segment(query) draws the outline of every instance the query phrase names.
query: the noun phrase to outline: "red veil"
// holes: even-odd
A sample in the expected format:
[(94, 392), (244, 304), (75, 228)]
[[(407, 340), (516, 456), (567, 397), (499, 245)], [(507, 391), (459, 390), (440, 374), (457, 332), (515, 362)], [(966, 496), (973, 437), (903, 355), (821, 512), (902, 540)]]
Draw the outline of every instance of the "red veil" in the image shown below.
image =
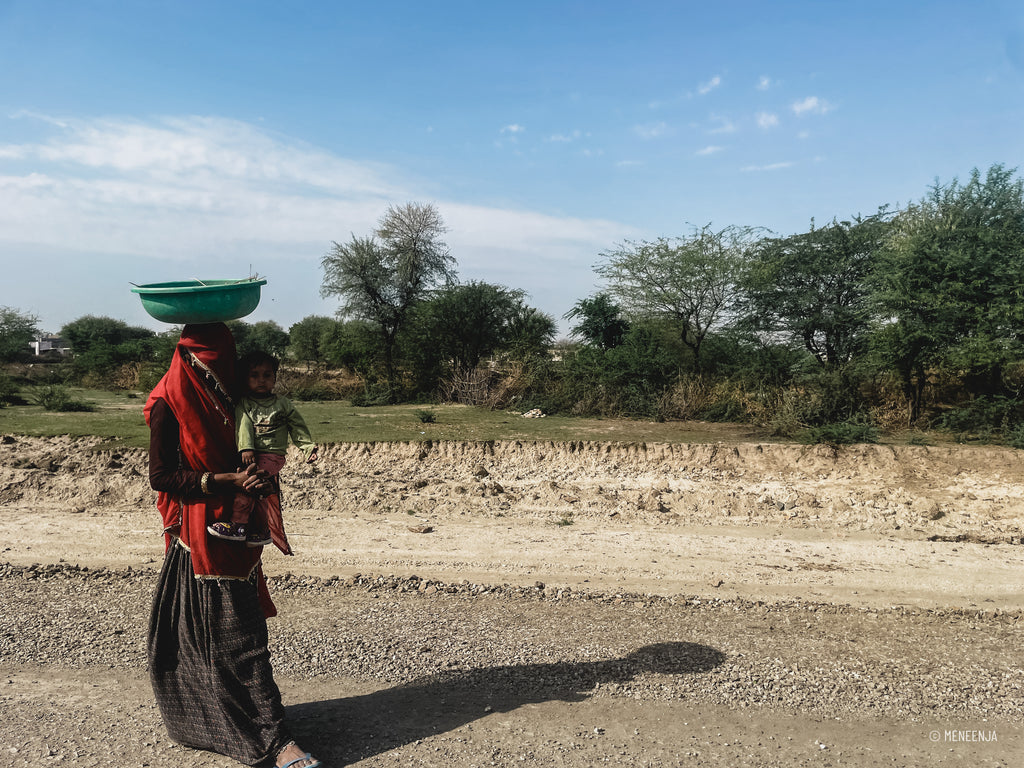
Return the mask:
[[(230, 331), (223, 323), (185, 325), (169, 369), (151, 393), (144, 409), (147, 425), (153, 403), (159, 398), (165, 401), (179, 423), (181, 453), (185, 463), (194, 471), (217, 473), (238, 471), (233, 396), (236, 347)], [(268, 616), (275, 614), (260, 566), (262, 549), (248, 547), (209, 536), (206, 530), (207, 523), (215, 519), (225, 519), (231, 508), (233, 492), (187, 499), (159, 491), (157, 505), (162, 516), (168, 547), (176, 536), (191, 552), (194, 573), (198, 577), (250, 578), (256, 576), (264, 609)]]

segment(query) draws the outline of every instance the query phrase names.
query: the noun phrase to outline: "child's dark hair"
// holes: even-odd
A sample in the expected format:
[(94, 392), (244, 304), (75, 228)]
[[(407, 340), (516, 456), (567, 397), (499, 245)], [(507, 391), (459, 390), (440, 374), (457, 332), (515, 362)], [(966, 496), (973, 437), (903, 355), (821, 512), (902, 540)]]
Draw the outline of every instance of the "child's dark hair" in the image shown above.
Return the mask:
[(280, 366), (280, 361), (272, 355), (263, 351), (253, 351), (242, 356), (237, 367), (237, 371), (240, 381), (245, 382), (251, 370), (258, 365), (269, 365), (276, 375)]

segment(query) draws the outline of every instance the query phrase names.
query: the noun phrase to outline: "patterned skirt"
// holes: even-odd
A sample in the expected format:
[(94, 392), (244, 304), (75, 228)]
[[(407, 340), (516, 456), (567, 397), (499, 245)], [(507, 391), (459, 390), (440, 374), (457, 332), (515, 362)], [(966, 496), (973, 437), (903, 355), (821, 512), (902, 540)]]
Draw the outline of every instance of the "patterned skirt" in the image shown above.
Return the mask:
[(271, 760), (289, 740), (280, 692), (273, 678), (269, 654), (267, 624), (258, 599), (255, 583), (234, 579), (195, 579), (189, 551), (176, 542), (168, 549), (153, 602), (148, 641), (149, 672), (157, 703), (171, 739), (185, 746), (217, 752), (250, 766)]

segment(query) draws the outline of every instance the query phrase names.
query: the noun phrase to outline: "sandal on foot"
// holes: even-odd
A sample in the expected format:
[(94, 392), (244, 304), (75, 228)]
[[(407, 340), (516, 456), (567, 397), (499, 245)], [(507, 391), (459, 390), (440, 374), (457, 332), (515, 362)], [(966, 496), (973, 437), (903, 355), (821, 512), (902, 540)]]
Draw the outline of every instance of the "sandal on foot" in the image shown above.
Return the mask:
[(321, 768), (322, 764), (318, 759), (313, 758), (308, 751), (304, 755), (287, 763), (280, 768), (290, 768), (297, 764), (307, 760), (312, 761), (306, 768)]

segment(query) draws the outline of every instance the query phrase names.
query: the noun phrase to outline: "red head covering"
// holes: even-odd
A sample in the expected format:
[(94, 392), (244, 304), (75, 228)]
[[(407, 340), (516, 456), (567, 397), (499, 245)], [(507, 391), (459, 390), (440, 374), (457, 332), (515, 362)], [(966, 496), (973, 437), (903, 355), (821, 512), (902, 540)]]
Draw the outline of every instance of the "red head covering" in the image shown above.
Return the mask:
[[(147, 425), (153, 404), (159, 398), (166, 402), (179, 424), (181, 453), (188, 466), (195, 471), (221, 473), (237, 471), (237, 458), (233, 393), (236, 346), (229, 329), (222, 323), (185, 325), (169, 369), (151, 393), (144, 410)], [(231, 508), (233, 493), (195, 498), (179, 498), (160, 491), (157, 502), (168, 536), (176, 535), (191, 551), (194, 572), (198, 576), (249, 578), (260, 564), (260, 550), (210, 537), (205, 529), (208, 522), (223, 518)], [(270, 600), (260, 573), (261, 597)]]
[(192, 469), (199, 471), (223, 472), (236, 470), (236, 443), (234, 429), (234, 405), (232, 395), (236, 351), (234, 339), (225, 324), (185, 325), (169, 369), (150, 395), (145, 410), (148, 424), (149, 410), (156, 397), (165, 400), (180, 424), (182, 453)]

